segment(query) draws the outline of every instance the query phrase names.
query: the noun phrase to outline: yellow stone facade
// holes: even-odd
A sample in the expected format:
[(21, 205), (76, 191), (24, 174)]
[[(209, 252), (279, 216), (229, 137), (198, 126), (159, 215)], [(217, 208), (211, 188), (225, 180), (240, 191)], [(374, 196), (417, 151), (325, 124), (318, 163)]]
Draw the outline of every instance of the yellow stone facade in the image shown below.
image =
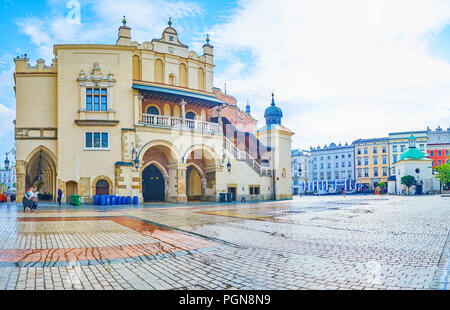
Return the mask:
[(362, 188), (375, 189), (377, 183), (387, 183), (389, 175), (389, 138), (377, 138), (373, 139), (360, 139), (353, 142), (355, 150), (355, 164), (357, 188)]
[[(236, 184), (236, 199), (272, 199), (275, 195), (277, 199), (291, 198), (290, 153), (292, 132), (283, 127), (258, 133), (259, 140), (266, 146), (273, 146), (274, 153), (268, 151), (257, 158), (238, 148), (222, 131), (221, 101), (213, 94), (214, 61), (213, 48), (208, 39), (200, 56), (181, 43), (176, 30), (170, 26), (164, 30), (161, 38), (139, 44), (131, 40), (131, 29), (125, 25), (120, 28), (116, 45), (79, 44), (54, 46), (54, 61), (49, 67), (40, 59), (35, 66), (30, 66), (28, 58), (15, 58), (16, 121), (15, 126), (18, 200), (20, 201), (27, 187), (34, 186), (42, 193), (51, 193), (56, 200), (57, 189), (61, 188), (67, 199), (73, 194), (80, 195), (84, 203), (91, 203), (93, 196), (102, 191), (112, 195), (137, 196), (142, 203), (154, 183), (161, 189), (164, 201), (185, 202), (194, 197), (209, 201), (218, 201), (219, 193), (231, 191), (227, 184)], [(259, 195), (249, 195), (249, 185), (260, 185)]]

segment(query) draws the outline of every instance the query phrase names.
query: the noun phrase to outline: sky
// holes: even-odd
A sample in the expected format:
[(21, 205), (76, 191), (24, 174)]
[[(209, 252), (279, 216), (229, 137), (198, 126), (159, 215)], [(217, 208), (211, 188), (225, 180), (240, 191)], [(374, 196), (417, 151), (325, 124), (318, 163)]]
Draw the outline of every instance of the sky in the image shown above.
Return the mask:
[(450, 127), (450, 0), (247, 0), (221, 1), (177, 0), (130, 0), (124, 1), (102, 0), (72, 0), (24, 1), (0, 0), (0, 43), (0, 153), (0, 167), (3, 163), (4, 153), (14, 146), (15, 97), (13, 87), (14, 57), (26, 53), (32, 66), (40, 57), (51, 65), (53, 44), (86, 43), (115, 44), (118, 29), (124, 14), (132, 31), (132, 40), (141, 42), (159, 38), (170, 16), (182, 42), (201, 55), (206, 34), (210, 35), (215, 55), (215, 70), (214, 85), (223, 90), (226, 82), (227, 93), (237, 98), (239, 107), (244, 110), (248, 99), (259, 127), (264, 125), (264, 111), (270, 104), (273, 91), (276, 103), (284, 112), (282, 124), (294, 131), (292, 148), (305, 148), (328, 145), (332, 142), (346, 144), (360, 138), (386, 137), (390, 132), (433, 129), (439, 126), (445, 129)]

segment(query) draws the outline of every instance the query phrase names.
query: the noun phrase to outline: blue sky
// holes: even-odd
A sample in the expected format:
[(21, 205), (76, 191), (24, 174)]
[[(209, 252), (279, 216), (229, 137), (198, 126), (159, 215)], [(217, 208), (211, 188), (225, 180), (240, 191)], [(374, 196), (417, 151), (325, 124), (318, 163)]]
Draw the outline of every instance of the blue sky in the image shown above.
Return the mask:
[(450, 128), (450, 0), (319, 0), (286, 0), (282, 1), (254, 0), (243, 1), (147, 0), (109, 1), (78, 0), (81, 10), (81, 24), (68, 23), (67, 17), (75, 0), (22, 1), (0, 0), (0, 26), (5, 30), (0, 33), (0, 108), (0, 158), (3, 163), (4, 153), (14, 145), (15, 98), (13, 88), (13, 58), (26, 52), (33, 66), (39, 57), (51, 63), (53, 44), (76, 43), (97, 43), (114, 44), (123, 14), (127, 16), (128, 24), (132, 29), (132, 39), (141, 42), (159, 38), (170, 15), (183, 43), (200, 54), (206, 33), (210, 34), (212, 43), (215, 47), (215, 86), (222, 88), (227, 82), (227, 91), (238, 99), (238, 105), (243, 109), (248, 99), (252, 107), (252, 113), (262, 127), (264, 110), (269, 104), (271, 91), (275, 92), (276, 103), (284, 110), (283, 124), (295, 131), (293, 147), (307, 148), (323, 144), (351, 142), (358, 138), (382, 137), (393, 131), (424, 130), (428, 126)]

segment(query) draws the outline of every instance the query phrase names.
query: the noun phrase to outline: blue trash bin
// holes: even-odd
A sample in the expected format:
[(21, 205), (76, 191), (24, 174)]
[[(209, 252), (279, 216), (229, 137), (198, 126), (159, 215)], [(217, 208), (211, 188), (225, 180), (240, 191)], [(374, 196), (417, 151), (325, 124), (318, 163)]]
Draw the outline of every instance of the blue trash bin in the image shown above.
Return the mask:
[(105, 195), (101, 195), (100, 198), (100, 203), (102, 206), (106, 205), (106, 196)]
[(111, 205), (116, 205), (116, 197), (117, 196), (113, 195), (111, 197)]
[(100, 196), (98, 195), (94, 195), (93, 197), (94, 205), (99, 205), (100, 203), (100, 198), (99, 200)]
[(135, 196), (133, 198), (133, 205), (137, 205), (138, 203), (138, 198), (139, 197)]
[(233, 193), (227, 193), (227, 202), (232, 202), (233, 200)]
[(219, 193), (220, 201), (221, 202), (226, 202), (226, 193)]
[(126, 198), (127, 197), (123, 196), (121, 198), (121, 204), (124, 205), (126, 204)]
[(120, 196), (116, 196), (116, 205), (121, 205), (121, 197)]
[(104, 199), (106, 199), (105, 204), (105, 205), (109, 206), (107, 205), (111, 205), (111, 197), (109, 195), (105, 195), (106, 198)]
[(132, 199), (131, 196), (127, 196), (126, 201), (126, 202), (128, 205), (132, 203)]

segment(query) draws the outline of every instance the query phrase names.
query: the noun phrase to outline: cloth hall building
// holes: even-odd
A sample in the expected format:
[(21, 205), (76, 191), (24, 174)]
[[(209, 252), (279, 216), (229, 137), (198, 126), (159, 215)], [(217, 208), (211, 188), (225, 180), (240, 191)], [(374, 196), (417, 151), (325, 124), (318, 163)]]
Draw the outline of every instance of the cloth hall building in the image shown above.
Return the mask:
[(281, 124), (282, 110), (275, 105), (274, 98), (266, 111), (266, 126), (256, 131), (257, 121), (250, 114), (250, 106), (245, 112), (238, 109), (236, 99), (213, 87), (214, 75), (214, 49), (208, 37), (203, 47), (203, 54), (199, 55), (182, 43), (171, 21), (160, 38), (140, 43), (131, 40), (131, 29), (124, 20), (119, 30), (117, 42), (113, 45), (87, 44), (55, 45), (53, 63), (49, 66), (41, 59), (32, 67), (26, 55), (15, 58), (16, 118), (15, 122), (17, 195), (19, 201), (28, 187), (33, 186), (55, 201), (57, 189), (61, 188), (68, 200), (71, 195), (80, 195), (83, 203), (91, 203), (93, 195), (109, 194), (139, 197), (140, 202), (168, 201), (182, 203), (188, 201), (218, 201), (221, 192), (233, 192), (236, 200), (292, 199), (290, 157), (292, 132)]

